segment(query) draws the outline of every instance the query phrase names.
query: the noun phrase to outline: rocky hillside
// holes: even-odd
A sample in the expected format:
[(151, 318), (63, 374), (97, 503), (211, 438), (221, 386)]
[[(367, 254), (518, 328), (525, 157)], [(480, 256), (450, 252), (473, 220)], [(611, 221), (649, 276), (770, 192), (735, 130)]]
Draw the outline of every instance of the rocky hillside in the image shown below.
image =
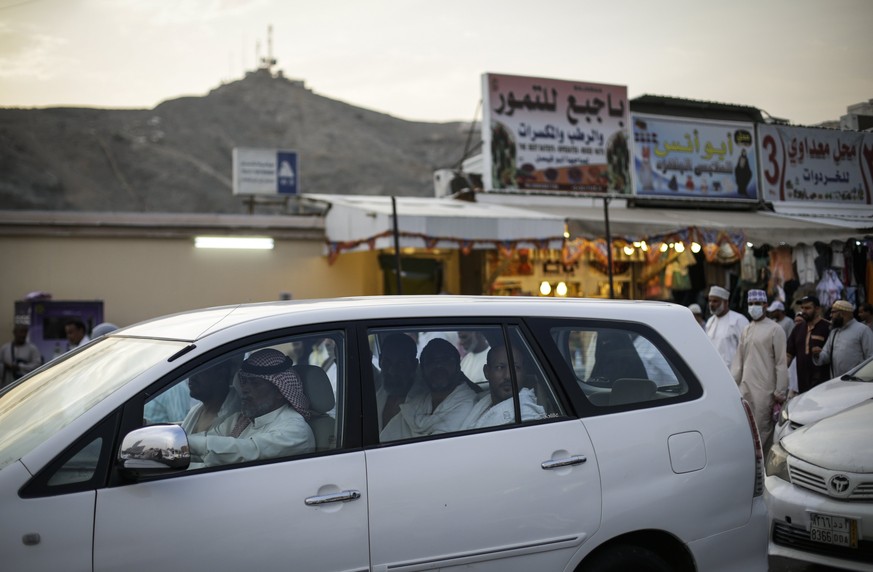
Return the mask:
[[(234, 213), (245, 211), (242, 199), (232, 195), (232, 148), (237, 147), (289, 148), (298, 151), (302, 193), (392, 194), (402, 196), (430, 196), (433, 192), (432, 174), (435, 169), (455, 166), (462, 157), (470, 125), (458, 123), (441, 124), (410, 122), (316, 95), (300, 82), (273, 76), (261, 69), (236, 82), (225, 84), (203, 97), (188, 97), (167, 101), (150, 110), (113, 110), (76, 108), (0, 109), (0, 209)], [(480, 139), (476, 128), (474, 144)]]

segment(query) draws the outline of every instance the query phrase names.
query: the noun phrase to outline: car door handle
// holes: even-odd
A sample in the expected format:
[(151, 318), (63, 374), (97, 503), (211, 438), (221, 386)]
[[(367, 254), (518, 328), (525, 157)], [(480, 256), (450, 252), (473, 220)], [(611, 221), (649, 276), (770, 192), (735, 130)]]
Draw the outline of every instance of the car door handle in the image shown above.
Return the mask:
[(354, 490), (346, 490), (336, 493), (329, 494), (312, 496), (305, 499), (305, 504), (308, 506), (315, 506), (329, 503), (350, 501), (359, 499), (361, 495), (360, 491)]
[(580, 455), (574, 455), (567, 458), (561, 459), (550, 460), (542, 462), (541, 466), (544, 470), (548, 470), (585, 463), (588, 459), (584, 456)]

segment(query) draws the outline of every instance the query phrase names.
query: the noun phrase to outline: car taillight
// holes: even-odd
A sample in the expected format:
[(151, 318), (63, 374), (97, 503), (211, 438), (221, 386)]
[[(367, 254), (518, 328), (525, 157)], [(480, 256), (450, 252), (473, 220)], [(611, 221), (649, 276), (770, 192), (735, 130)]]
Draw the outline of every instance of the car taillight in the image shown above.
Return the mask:
[(763, 449), (759, 434), (750, 405), (746, 400), (741, 398), (742, 405), (745, 411), (752, 435), (754, 444), (755, 458), (755, 477), (754, 496), (759, 496), (763, 494), (764, 488), (764, 462)]

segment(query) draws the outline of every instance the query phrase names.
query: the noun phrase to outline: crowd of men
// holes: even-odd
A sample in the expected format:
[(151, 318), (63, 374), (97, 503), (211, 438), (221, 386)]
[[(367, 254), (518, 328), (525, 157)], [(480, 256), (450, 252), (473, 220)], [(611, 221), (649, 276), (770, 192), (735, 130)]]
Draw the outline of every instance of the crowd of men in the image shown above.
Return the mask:
[[(858, 319), (854, 319), (856, 307), (846, 300), (838, 300), (830, 307), (830, 319), (825, 319), (820, 301), (815, 295), (806, 296), (795, 302), (798, 310), (793, 320), (786, 315), (784, 303), (777, 300), (768, 302), (767, 291), (756, 289), (747, 292), (747, 304), (750, 321), (746, 316), (729, 308), (730, 291), (720, 286), (712, 286), (708, 293), (708, 305), (712, 315), (702, 325), (725, 364), (730, 370), (743, 396), (751, 405), (761, 438), (764, 443), (772, 437), (775, 416), (786, 400), (832, 378), (841, 376), (873, 355), (873, 306), (865, 303), (858, 308)], [(701, 313), (698, 305), (691, 313)]]

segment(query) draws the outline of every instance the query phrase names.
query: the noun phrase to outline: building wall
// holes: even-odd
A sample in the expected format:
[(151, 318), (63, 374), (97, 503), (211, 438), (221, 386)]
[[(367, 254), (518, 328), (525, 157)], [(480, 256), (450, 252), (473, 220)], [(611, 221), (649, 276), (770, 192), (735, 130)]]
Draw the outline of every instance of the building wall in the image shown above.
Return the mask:
[(104, 319), (122, 327), (160, 315), (209, 306), (277, 300), (282, 292), (289, 292), (294, 299), (381, 294), (381, 276), (375, 253), (359, 253), (353, 256), (340, 256), (333, 265), (328, 265), (321, 241), (277, 239), (272, 251), (214, 250), (195, 249), (192, 239), (140, 238), (10, 237), (0, 237), (0, 251), (10, 253), (0, 283), (0, 344), (11, 339), (15, 301), (34, 291), (50, 292), (54, 300), (104, 300)]

